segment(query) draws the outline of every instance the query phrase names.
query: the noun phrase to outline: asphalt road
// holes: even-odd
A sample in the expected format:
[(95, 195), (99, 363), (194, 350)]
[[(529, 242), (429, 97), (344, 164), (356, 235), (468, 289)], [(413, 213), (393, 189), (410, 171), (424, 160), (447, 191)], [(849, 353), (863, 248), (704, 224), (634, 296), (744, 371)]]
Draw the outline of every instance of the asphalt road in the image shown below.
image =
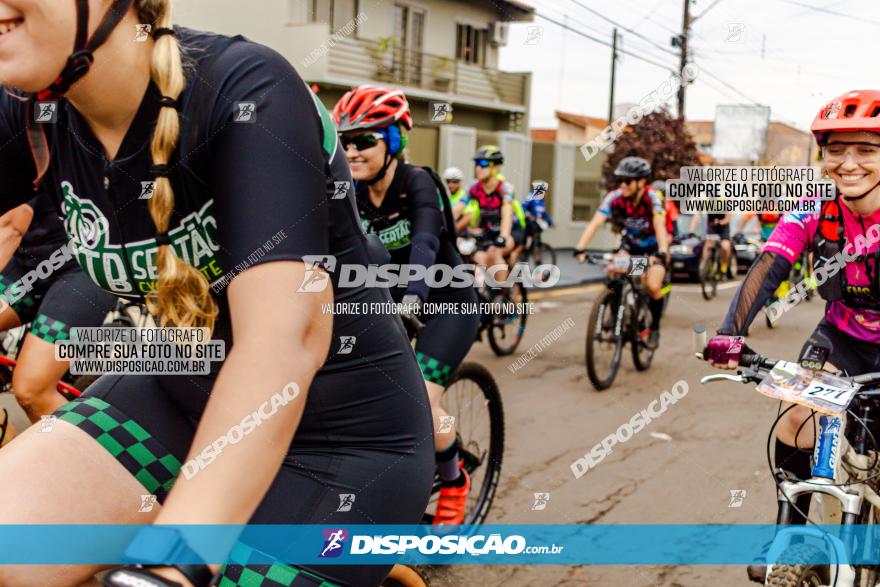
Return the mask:
[[(654, 524), (773, 523), (776, 514), (774, 486), (766, 462), (767, 435), (777, 412), (777, 403), (757, 393), (752, 386), (723, 382), (701, 387), (699, 379), (713, 370), (693, 357), (691, 333), (694, 323), (704, 323), (712, 333), (723, 317), (736, 286), (730, 282), (711, 303), (703, 300), (696, 284), (675, 284), (662, 327), (661, 344), (650, 370), (636, 373), (626, 346), (620, 372), (612, 388), (597, 393), (586, 378), (585, 355), (586, 320), (600, 285), (546, 292), (529, 321), (520, 351), (524, 351), (570, 317), (576, 325), (514, 374), (507, 368), (518, 356), (497, 358), (486, 344), (475, 345), (467, 359), (485, 364), (498, 380), (503, 395), (506, 420), (506, 443), (501, 484), (487, 523), (609, 524), (624, 523)], [(749, 585), (744, 568), (739, 566), (471, 566), (431, 569), (433, 586), (534, 586), (538, 585), (659, 586)], [(570, 464), (678, 381), (687, 381), (689, 393), (626, 443), (618, 446), (599, 464), (576, 481), (570, 469)], [(760, 316), (752, 328), (749, 344), (764, 355), (793, 360), (822, 314), (822, 301), (811, 301), (784, 315), (775, 330), (769, 330)], [(535, 492), (551, 493), (545, 510), (532, 511)], [(739, 507), (729, 507), (733, 489), (747, 492)]]
[[(501, 483), (487, 523), (611, 524), (770, 523), (775, 519), (775, 493), (765, 460), (766, 437), (776, 413), (776, 403), (754, 391), (754, 387), (730, 383), (701, 386), (698, 379), (712, 370), (692, 357), (692, 330), (694, 323), (704, 323), (714, 332), (732, 297), (735, 284), (723, 284), (718, 297), (710, 302), (703, 301), (697, 284), (675, 284), (662, 327), (661, 345), (649, 372), (635, 372), (627, 346), (615, 385), (603, 392), (596, 392), (586, 378), (585, 357), (586, 320), (601, 284), (541, 292), (519, 351), (523, 352), (569, 318), (575, 325), (515, 373), (508, 368), (519, 356), (496, 358), (486, 343), (474, 345), (467, 359), (486, 365), (500, 384), (506, 417), (506, 444)], [(638, 586), (748, 585), (743, 566), (483, 566), (473, 565), (428, 570), (432, 587), (469, 585), (519, 587), (543, 585)], [(689, 394), (578, 480), (571, 475), (570, 464), (678, 381), (686, 380)], [(765, 355), (792, 360), (822, 315), (821, 300), (803, 304), (784, 316), (775, 330), (769, 331), (760, 317), (753, 328), (749, 345)], [(9, 394), (1, 394), (0, 403), (11, 409), (14, 424), (20, 428), (27, 422)], [(546, 510), (532, 511), (535, 492), (551, 493)], [(732, 490), (746, 490), (740, 507), (729, 507)]]

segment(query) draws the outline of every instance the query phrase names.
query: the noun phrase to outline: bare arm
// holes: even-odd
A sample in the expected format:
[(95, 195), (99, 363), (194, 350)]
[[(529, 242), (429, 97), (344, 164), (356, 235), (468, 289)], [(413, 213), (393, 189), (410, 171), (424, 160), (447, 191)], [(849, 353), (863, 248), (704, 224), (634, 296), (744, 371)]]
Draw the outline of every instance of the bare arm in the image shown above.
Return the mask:
[(513, 218), (513, 207), (509, 202), (505, 202), (502, 207), (501, 214), (501, 220), (500, 235), (506, 238), (511, 237)]
[(585, 249), (605, 222), (607, 218), (603, 213), (596, 213), (585, 229), (580, 238), (575, 246), (576, 249)]
[(689, 229), (689, 233), (697, 234), (697, 228), (699, 223), (701, 219), (701, 214), (694, 214), (691, 219)]
[(653, 225), (655, 230), (655, 234), (658, 242), (658, 248), (660, 252), (668, 255), (669, 249), (668, 234), (666, 228), (666, 219), (664, 214), (655, 214), (653, 217)]
[(321, 313), (321, 304), (332, 302), (332, 292), (296, 293), (294, 285), (304, 279), (304, 265), (298, 262), (279, 261), (252, 267), (235, 278), (229, 288), (229, 301), (235, 345), (228, 353), (200, 422), (187, 460), (191, 459), (278, 394), (284, 394), (292, 382), (300, 389), (296, 397), (244, 436), (237, 444), (225, 446), (217, 458), (188, 479), (183, 475), (177, 480), (157, 519), (156, 524), (244, 524), (249, 520), (277, 474), (300, 420), (312, 380), (327, 356), (332, 326), (332, 316)]
[(20, 244), (21, 239), (28, 229), (32, 220), (34, 212), (32, 208), (27, 204), (23, 204), (7, 212), (0, 217), (0, 268), (5, 267), (12, 257)]

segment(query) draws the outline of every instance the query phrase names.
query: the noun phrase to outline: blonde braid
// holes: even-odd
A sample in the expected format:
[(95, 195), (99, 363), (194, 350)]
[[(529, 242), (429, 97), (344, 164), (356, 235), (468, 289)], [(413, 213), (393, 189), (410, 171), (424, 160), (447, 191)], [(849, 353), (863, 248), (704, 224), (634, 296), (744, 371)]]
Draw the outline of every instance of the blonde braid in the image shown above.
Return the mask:
[[(146, 298), (151, 313), (160, 317), (160, 324), (184, 327), (206, 327), (212, 329), (219, 309), (211, 296), (208, 281), (201, 272), (178, 257), (171, 245), (159, 245), (156, 259), (158, 285)], [(154, 42), (151, 70), (151, 78), (163, 96), (178, 99), (186, 84), (180, 48), (174, 35), (163, 35)], [(160, 110), (151, 145), (152, 165), (167, 165), (175, 150), (180, 132), (179, 112), (175, 109), (166, 107)], [(163, 233), (168, 231), (174, 204), (174, 194), (172, 185), (168, 177), (156, 177), (154, 191), (149, 203), (149, 210), (157, 231)], [(154, 28), (169, 28), (173, 26), (171, 0), (138, 0), (137, 12), (142, 23), (150, 23)]]

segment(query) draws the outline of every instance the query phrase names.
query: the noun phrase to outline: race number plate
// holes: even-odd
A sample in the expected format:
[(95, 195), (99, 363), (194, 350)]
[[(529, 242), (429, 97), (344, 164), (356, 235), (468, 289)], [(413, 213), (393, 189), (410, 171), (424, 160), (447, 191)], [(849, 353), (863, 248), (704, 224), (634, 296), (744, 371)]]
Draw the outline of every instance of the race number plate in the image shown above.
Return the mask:
[(627, 270), (630, 265), (630, 258), (627, 256), (615, 256), (612, 262), (613, 268), (619, 270)]
[(824, 372), (814, 372), (795, 363), (779, 362), (756, 388), (759, 392), (773, 398), (802, 405), (822, 413), (834, 416), (843, 415), (859, 388), (846, 379)]
[(817, 381), (813, 381), (803, 392), (803, 396), (807, 398), (813, 398), (826, 401), (844, 407), (848, 406), (858, 389), (854, 387), (839, 387), (821, 382)]

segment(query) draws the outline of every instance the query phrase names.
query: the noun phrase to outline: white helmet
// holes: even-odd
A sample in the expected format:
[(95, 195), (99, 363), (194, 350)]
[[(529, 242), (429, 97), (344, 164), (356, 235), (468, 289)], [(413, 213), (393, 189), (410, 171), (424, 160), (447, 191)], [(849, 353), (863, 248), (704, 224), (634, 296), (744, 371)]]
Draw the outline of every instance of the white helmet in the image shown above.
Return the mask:
[(448, 181), (453, 180), (462, 181), (464, 177), (462, 170), (456, 167), (449, 167), (443, 172), (443, 177), (444, 181)]

